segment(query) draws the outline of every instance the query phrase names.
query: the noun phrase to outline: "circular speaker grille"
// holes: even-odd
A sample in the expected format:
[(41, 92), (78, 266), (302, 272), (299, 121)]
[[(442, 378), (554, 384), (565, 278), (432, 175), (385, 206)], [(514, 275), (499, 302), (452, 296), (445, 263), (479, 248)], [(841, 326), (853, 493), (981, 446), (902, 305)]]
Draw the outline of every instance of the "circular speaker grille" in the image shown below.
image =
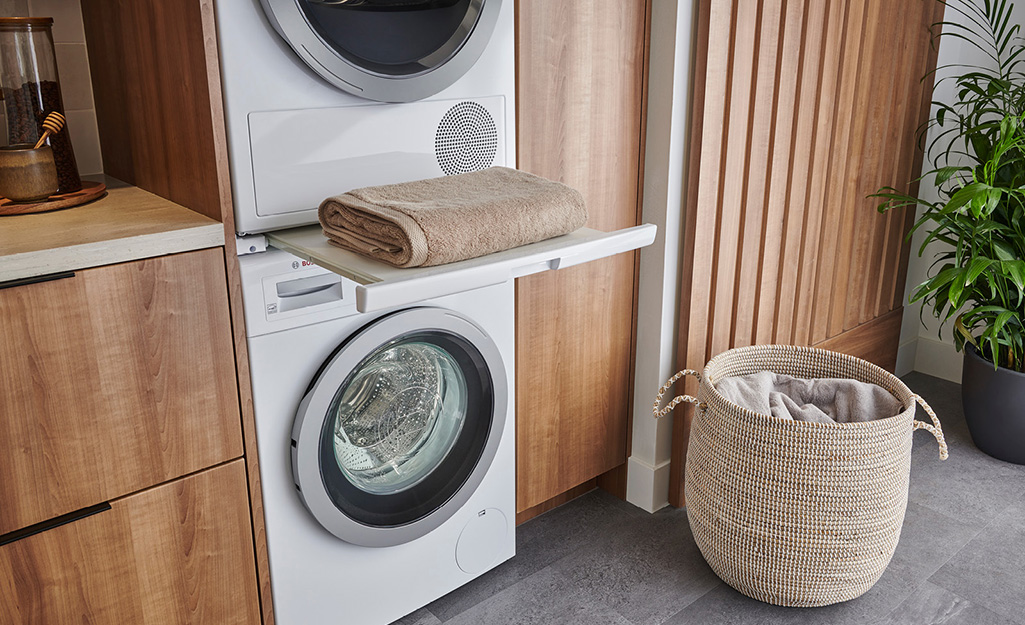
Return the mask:
[(447, 175), (460, 174), (479, 170), (492, 166), (497, 152), (498, 140), (496, 122), (489, 112), (478, 103), (466, 101), (456, 104), (444, 115), (437, 129), (435, 142), (436, 156), (443, 172)]

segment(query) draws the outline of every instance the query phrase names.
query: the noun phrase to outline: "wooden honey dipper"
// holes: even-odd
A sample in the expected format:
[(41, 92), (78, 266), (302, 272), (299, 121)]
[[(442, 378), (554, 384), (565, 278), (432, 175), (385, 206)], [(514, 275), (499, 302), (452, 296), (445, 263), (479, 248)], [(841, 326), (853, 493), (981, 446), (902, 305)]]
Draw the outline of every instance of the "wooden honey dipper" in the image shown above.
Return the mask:
[(41, 147), (45, 141), (50, 135), (58, 133), (63, 129), (65, 122), (65, 118), (61, 113), (54, 111), (47, 115), (43, 123), (44, 132), (35, 145), (33, 149), (37, 149)]

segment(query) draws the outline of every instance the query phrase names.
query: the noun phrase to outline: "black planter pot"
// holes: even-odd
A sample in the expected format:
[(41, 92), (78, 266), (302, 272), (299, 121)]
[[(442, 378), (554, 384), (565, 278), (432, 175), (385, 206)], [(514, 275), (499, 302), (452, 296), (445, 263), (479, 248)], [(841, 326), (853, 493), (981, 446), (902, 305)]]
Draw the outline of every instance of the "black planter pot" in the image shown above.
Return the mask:
[(964, 415), (973, 441), (980, 450), (1000, 460), (1025, 465), (1025, 374), (1001, 367), (995, 370), (993, 363), (986, 360), (971, 346), (966, 346), (964, 353), (964, 362), (962, 378), (962, 396)]

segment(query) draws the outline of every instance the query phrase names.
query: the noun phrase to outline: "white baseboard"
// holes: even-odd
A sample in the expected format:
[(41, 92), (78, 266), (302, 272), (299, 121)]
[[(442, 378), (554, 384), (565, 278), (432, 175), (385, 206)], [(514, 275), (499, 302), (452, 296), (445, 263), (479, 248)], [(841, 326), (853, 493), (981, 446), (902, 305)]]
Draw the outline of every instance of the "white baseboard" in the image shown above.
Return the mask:
[(665, 461), (654, 467), (631, 456), (628, 460), (627, 472), (627, 501), (632, 504), (643, 509), (648, 512), (654, 512), (668, 505), (668, 497), (670, 470), (670, 461)]
[(898, 377), (903, 376), (915, 370), (915, 366), (917, 354), (918, 342), (919, 338), (918, 337), (900, 345), (898, 349), (895, 373)]
[[(963, 363), (963, 355), (956, 350), (953, 344), (926, 337), (919, 336), (916, 342), (917, 344), (915, 351), (914, 370), (920, 372), (960, 384), (961, 380)], [(900, 360), (900, 355), (898, 355), (898, 363)]]

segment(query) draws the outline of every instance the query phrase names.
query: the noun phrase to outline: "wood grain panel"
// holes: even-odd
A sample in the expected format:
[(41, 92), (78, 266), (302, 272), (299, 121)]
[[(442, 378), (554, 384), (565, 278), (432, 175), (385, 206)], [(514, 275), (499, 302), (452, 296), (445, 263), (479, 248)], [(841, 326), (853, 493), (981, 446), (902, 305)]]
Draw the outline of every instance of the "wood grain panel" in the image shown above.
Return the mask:
[(766, 223), (764, 211), (758, 208), (764, 205), (769, 182), (770, 147), (773, 141), (773, 123), (774, 105), (777, 94), (777, 62), (779, 58), (779, 38), (784, 0), (768, 0), (760, 6), (761, 12), (758, 21), (756, 82), (751, 92), (752, 106), (748, 165), (741, 181), (745, 189), (745, 209), (740, 257), (737, 264), (735, 321), (731, 339), (735, 345), (750, 345), (755, 339), (755, 321), (758, 308), (758, 291), (759, 269), (762, 264), (762, 252)]
[(0, 547), (0, 623), (134, 623), (150, 625), (192, 623), (255, 624), (260, 622), (242, 460), (238, 460), (111, 503), (111, 509)]
[[(908, 108), (906, 122), (904, 127), (905, 137), (902, 141), (903, 149), (901, 163), (906, 163), (908, 159), (913, 161), (906, 170), (902, 170), (895, 187), (900, 188), (904, 180), (913, 180), (909, 187), (909, 194), (917, 196), (919, 191), (918, 172), (922, 171), (924, 152), (911, 146), (911, 126), (929, 117), (932, 98), (932, 79), (918, 82), (916, 89), (912, 92), (919, 104), (917, 112), (912, 106)], [(904, 290), (907, 279), (908, 263), (911, 241), (905, 237), (900, 239), (893, 260), (898, 262), (898, 271), (894, 276), (889, 291), (891, 309), (903, 305)], [(917, 60), (930, 68), (935, 67), (937, 63), (938, 46), (929, 45), (925, 50), (913, 41), (909, 44), (919, 52)], [(927, 3), (924, 13), (926, 23), (933, 24), (943, 21), (944, 5), (938, 2)], [(905, 210), (903, 216), (904, 222), (902, 232), (909, 232), (915, 220), (915, 210)], [(901, 213), (894, 213), (893, 218), (899, 220)], [(914, 134), (917, 140), (917, 129)], [(906, 152), (911, 152), (910, 158)]]
[(135, 185), (220, 221), (222, 213), (219, 194), (217, 153), (212, 118), (210, 85), (207, 73), (209, 33), (203, 28), (203, 11), (209, 10), (209, 3), (198, 0), (169, 0), (157, 2), (126, 2), (118, 0), (90, 0), (81, 4), (88, 46), (94, 98), (105, 173)]
[[(778, 73), (779, 88), (774, 125), (774, 138), (769, 156), (771, 164), (768, 193), (762, 209), (766, 215), (766, 227), (764, 233), (764, 247), (759, 269), (758, 308), (755, 342), (762, 343), (775, 341), (775, 322), (778, 305), (779, 281), (779, 259), (783, 249), (786, 220), (787, 190), (790, 179), (787, 155), (791, 153), (797, 104), (796, 97), (800, 72), (801, 32), (803, 21), (803, 9), (799, 2), (786, 2), (784, 25), (777, 42), (780, 58)], [(695, 345), (697, 350), (704, 352), (707, 346)]]
[(900, 307), (872, 320), (813, 346), (815, 347), (853, 355), (878, 365), (889, 371), (893, 371), (896, 365), (896, 350), (892, 348), (899, 342), (903, 308)]
[[(271, 625), (275, 622), (270, 581), (269, 561), (261, 484), (250, 371), (238, 257), (231, 245), (224, 247), (224, 259), (227, 272), (228, 292), (241, 413), (247, 480), (260, 603), (263, 625)], [(216, 11), (213, 0), (199, 0), (205, 59), (205, 78), (208, 85), (210, 117), (215, 158), (217, 191), (226, 240), (231, 241), (236, 233), (231, 191), (229, 163), (217, 39)]]
[[(888, 150), (880, 162), (878, 179), (889, 180), (888, 185), (896, 187), (907, 183), (913, 176), (910, 169), (915, 160), (917, 130), (910, 127), (917, 121), (920, 107), (922, 83), (911, 73), (924, 63), (932, 46), (920, 46), (917, 38), (906, 29), (899, 33), (900, 57), (911, 57), (913, 61), (895, 69), (889, 105), (895, 114), (889, 117), (886, 145), (900, 146), (895, 150)], [(882, 231), (878, 239), (877, 257), (873, 262), (880, 275), (880, 280), (874, 285), (866, 281), (861, 318), (870, 319), (883, 315), (894, 307), (895, 278), (900, 266), (898, 254), (900, 247), (902, 228), (893, 222), (903, 220), (903, 216), (887, 212), (885, 222), (879, 220)], [(933, 3), (920, 3), (907, 9), (905, 18), (921, 22), (925, 17), (926, 10), (931, 15)]]
[(548, 500), (521, 511), (517, 511), (516, 518), (516, 524), (519, 525), (536, 517), (546, 512), (562, 505), (595, 489), (597, 480), (591, 479), (584, 483), (570, 489)]
[[(932, 84), (920, 80), (935, 64), (928, 27), (942, 17), (942, 3), (912, 0), (700, 0), (698, 7), (688, 202), (685, 211), (681, 316), (678, 368), (700, 368), (713, 355), (735, 346), (757, 343), (819, 344), (894, 366), (897, 346), (892, 328), (899, 323), (908, 250), (903, 241), (910, 222), (903, 212), (880, 216), (868, 195), (883, 185), (906, 186), (921, 158), (914, 134), (927, 113)], [(691, 414), (686, 407), (675, 421), (670, 502), (682, 505), (682, 473)]]
[[(752, 89), (757, 61), (758, 45), (735, 46), (731, 59), (726, 98), (729, 102), (724, 118), (723, 174), (720, 178), (720, 208), (717, 214), (718, 223), (714, 240), (715, 245), (714, 258), (737, 258), (741, 249), (739, 236), (743, 228), (744, 190), (749, 151), (748, 145), (751, 128)], [(733, 319), (733, 296), (716, 296), (734, 293), (737, 275), (735, 271), (723, 271), (717, 273), (712, 283), (712, 319), (722, 320)], [(760, 13), (758, 0), (738, 0), (732, 36), (736, 41), (757, 42)], [(712, 344), (728, 344), (731, 339), (732, 323), (713, 323), (710, 328)]]
[(856, 227), (861, 224), (861, 200), (864, 196), (864, 163), (866, 143), (866, 129), (874, 129), (867, 115), (868, 104), (874, 93), (871, 79), (874, 75), (873, 61), (878, 50), (872, 45), (876, 40), (874, 35), (881, 27), (879, 14), (883, 0), (868, 0), (853, 3), (852, 10), (863, 13), (859, 61), (856, 73), (845, 78), (854, 81), (852, 117), (849, 138), (847, 171), (841, 172), (840, 195), (835, 197), (841, 202), (842, 214), (837, 224), (839, 235), (833, 273), (833, 288), (829, 315), (828, 336), (835, 336), (844, 330), (848, 321), (847, 310), (848, 296), (853, 286), (848, 282), (853, 264), (851, 256), (857, 245), (856, 240), (863, 240), (867, 234)]
[(850, 147), (854, 120), (856, 116), (854, 97), (857, 80), (842, 78), (856, 76), (861, 58), (866, 3), (845, 1), (844, 6), (844, 21), (834, 122), (830, 165), (825, 185), (827, 202), (823, 204), (822, 235), (822, 249), (834, 251), (820, 255), (816, 265), (817, 287), (813, 301), (811, 342), (820, 342), (829, 336), (829, 318), (834, 289), (846, 287), (835, 283), (834, 269), (838, 255), (837, 246), (842, 234), (841, 224), (844, 213), (843, 190), (850, 161)]
[[(118, 171), (136, 184), (222, 222), (225, 240), (232, 241), (235, 235), (213, 0), (175, 0), (169, 3), (138, 3), (101, 0), (83, 5), (101, 138), (108, 173)], [(251, 510), (254, 543), (260, 588), (260, 602), (265, 625), (274, 623), (251, 392), (238, 262), (233, 245), (223, 248), (223, 260), (226, 271)], [(150, 37), (151, 28), (159, 32), (159, 37)], [(139, 58), (121, 58), (128, 53)]]
[(807, 197), (812, 168), (818, 165), (811, 160), (816, 135), (817, 91), (821, 82), (821, 50), (826, 2), (812, 2), (805, 6), (803, 23), (800, 35), (801, 59), (795, 96), (796, 116), (790, 155), (781, 159), (789, 163), (786, 207), (784, 211), (784, 236), (780, 259), (774, 341), (778, 343), (792, 343), (796, 304), (795, 299), (802, 259), (802, 246), (808, 227), (814, 226), (815, 219), (811, 217), (816, 211), (807, 210)]
[(0, 290), (0, 361), (5, 365), (0, 380), (0, 468), (0, 534), (123, 495), (242, 455), (237, 393), (221, 249), (212, 249), (83, 271), (74, 277)]
[[(635, 296), (635, 258), (630, 254), (517, 280), (517, 511), (527, 510), (625, 462), (627, 452)], [(588, 226), (608, 231), (638, 224), (640, 173), (647, 2), (601, 4), (580, 0), (555, 3), (525, 0), (517, 3), (518, 167), (527, 171), (568, 184), (582, 191), (589, 210)]]
[(831, 249), (825, 241), (830, 233), (835, 234), (835, 229), (825, 216), (831, 203), (826, 188), (834, 154), (833, 145), (836, 134), (836, 113), (838, 102), (837, 91), (841, 83), (839, 79), (845, 33), (845, 3), (838, 0), (829, 0), (825, 23), (822, 34), (822, 64), (820, 70), (821, 82), (818, 89), (817, 118), (811, 170), (808, 177), (808, 206), (821, 208), (810, 212), (802, 249), (797, 290), (794, 296), (796, 312), (794, 316), (793, 343), (806, 344), (811, 341), (812, 323), (816, 301), (815, 292), (821, 258)]

